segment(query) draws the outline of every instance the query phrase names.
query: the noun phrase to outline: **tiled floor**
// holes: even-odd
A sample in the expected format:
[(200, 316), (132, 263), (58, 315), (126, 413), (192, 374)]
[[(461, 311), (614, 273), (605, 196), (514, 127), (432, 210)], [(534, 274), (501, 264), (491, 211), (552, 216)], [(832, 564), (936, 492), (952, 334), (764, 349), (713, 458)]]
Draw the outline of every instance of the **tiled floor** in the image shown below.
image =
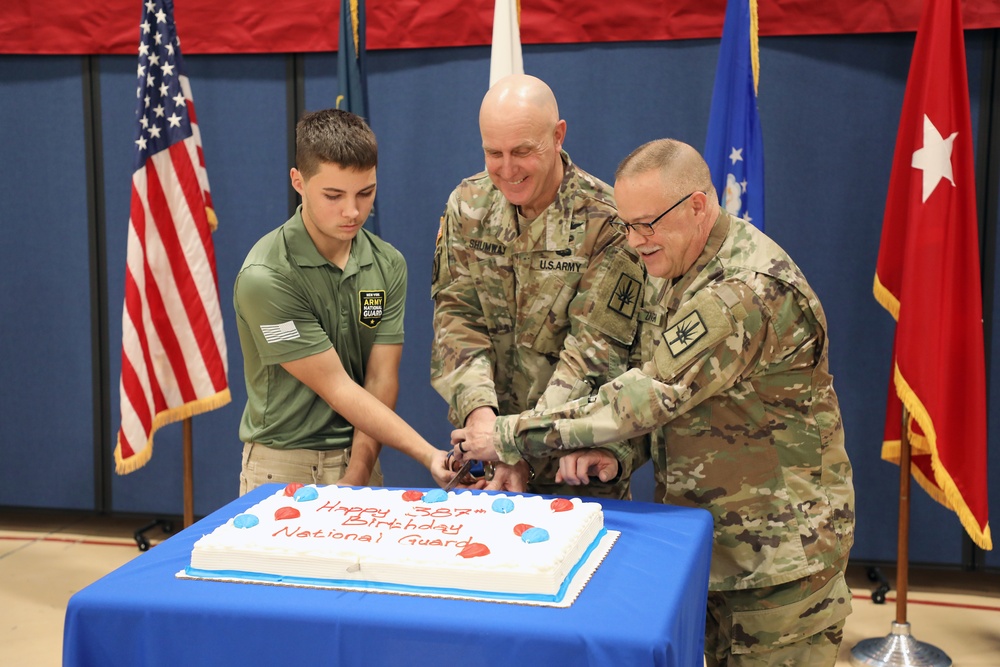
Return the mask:
[[(47, 667), (61, 664), (63, 616), (70, 595), (140, 554), (132, 533), (146, 523), (143, 519), (120, 519), (33, 512), (0, 514), (0, 664), (4, 667)], [(956, 667), (1000, 666), (1000, 574), (934, 572), (912, 568), (907, 616), (915, 639), (936, 646), (949, 656)], [(869, 596), (873, 586), (862, 567), (851, 567), (850, 582), (855, 593), (854, 611), (845, 628), (845, 640), (837, 666), (850, 664), (850, 649), (863, 640), (888, 636), (896, 613), (894, 591), (890, 591), (886, 604), (874, 604)], [(156, 542), (169, 537), (157, 528), (146, 533), (155, 548)], [(895, 574), (889, 567), (884, 573), (895, 588)]]

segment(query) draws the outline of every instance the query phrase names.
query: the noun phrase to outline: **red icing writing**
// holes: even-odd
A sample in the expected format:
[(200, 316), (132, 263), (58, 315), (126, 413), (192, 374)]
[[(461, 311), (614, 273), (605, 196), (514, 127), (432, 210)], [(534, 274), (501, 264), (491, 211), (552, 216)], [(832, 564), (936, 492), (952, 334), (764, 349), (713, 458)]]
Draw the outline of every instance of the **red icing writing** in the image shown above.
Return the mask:
[(352, 515), (356, 516), (365, 515), (369, 515), (381, 519), (387, 518), (390, 509), (381, 508), (368, 508), (355, 506), (345, 505), (338, 501), (333, 503), (328, 501), (316, 508), (315, 512), (341, 513), (346, 516)]
[(278, 538), (280, 536), (302, 538), (323, 539), (332, 539), (363, 542), (367, 543), (372, 542), (378, 542), (381, 538), (381, 534), (376, 538), (369, 534), (349, 533), (343, 532), (336, 530), (313, 530), (305, 529), (300, 526), (293, 527), (289, 526), (280, 529), (271, 535)]
[(407, 513), (407, 516), (446, 517), (459, 517), (468, 515), (473, 511), (469, 508), (453, 508), (440, 506), (434, 507), (421, 505), (413, 506), (413, 513)]
[(430, 538), (417, 534), (411, 534), (401, 537), (397, 542), (401, 544), (416, 546), (445, 547), (468, 547), (471, 543), (471, 537), (464, 540), (443, 540), (439, 538)]

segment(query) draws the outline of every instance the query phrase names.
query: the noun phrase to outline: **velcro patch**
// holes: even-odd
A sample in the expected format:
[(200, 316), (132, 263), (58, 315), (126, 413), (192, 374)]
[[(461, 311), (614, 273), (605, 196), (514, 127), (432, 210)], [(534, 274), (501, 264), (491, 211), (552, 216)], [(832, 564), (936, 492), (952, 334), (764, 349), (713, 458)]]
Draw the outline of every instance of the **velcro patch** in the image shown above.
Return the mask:
[(623, 272), (619, 274), (614, 290), (607, 304), (610, 309), (630, 319), (634, 317), (636, 309), (638, 305), (641, 285), (638, 280)]
[(620, 343), (627, 345), (633, 343), (637, 326), (638, 314), (642, 300), (644, 274), (638, 259), (632, 257), (625, 249), (613, 247), (608, 249), (602, 264), (602, 275), (597, 281), (592, 295), (593, 310), (584, 318), (589, 325)]
[(663, 332), (663, 337), (671, 353), (675, 357), (679, 356), (692, 345), (707, 334), (707, 327), (696, 309), (680, 321)]
[(369, 328), (375, 328), (380, 322), (383, 316), (385, 305), (385, 290), (361, 290), (359, 293), (359, 322)]
[(654, 360), (659, 377), (664, 380), (669, 380), (675, 377), (707, 349), (712, 349), (732, 334), (735, 330), (735, 324), (729, 308), (712, 290), (703, 290), (683, 305), (677, 313), (669, 318), (668, 326), (662, 333), (662, 344), (657, 347), (654, 353)]

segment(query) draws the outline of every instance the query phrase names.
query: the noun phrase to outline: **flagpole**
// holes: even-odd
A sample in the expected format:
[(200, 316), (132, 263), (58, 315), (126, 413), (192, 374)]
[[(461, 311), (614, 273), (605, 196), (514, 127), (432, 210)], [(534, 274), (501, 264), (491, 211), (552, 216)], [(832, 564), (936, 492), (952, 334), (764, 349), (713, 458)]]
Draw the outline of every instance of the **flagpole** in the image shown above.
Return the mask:
[(952, 660), (938, 647), (918, 641), (911, 636), (910, 625), (907, 620), (908, 572), (908, 547), (910, 507), (911, 446), (908, 427), (909, 414), (904, 406), (902, 413), (902, 429), (900, 443), (900, 459), (899, 464), (900, 478), (897, 560), (897, 575), (896, 620), (891, 625), (890, 634), (883, 638), (874, 638), (861, 641), (851, 650), (850, 661), (852, 665), (864, 665), (878, 667), (951, 667)]
[(184, 504), (183, 527), (186, 528), (193, 524), (193, 451), (192, 418), (188, 417), (183, 420), (183, 472)]
[(908, 564), (909, 557), (908, 553), (910, 513), (911, 459), (911, 446), (907, 426), (909, 414), (905, 406), (902, 411), (902, 429), (899, 470), (900, 476), (897, 563), (897, 577), (896, 624), (907, 624)]

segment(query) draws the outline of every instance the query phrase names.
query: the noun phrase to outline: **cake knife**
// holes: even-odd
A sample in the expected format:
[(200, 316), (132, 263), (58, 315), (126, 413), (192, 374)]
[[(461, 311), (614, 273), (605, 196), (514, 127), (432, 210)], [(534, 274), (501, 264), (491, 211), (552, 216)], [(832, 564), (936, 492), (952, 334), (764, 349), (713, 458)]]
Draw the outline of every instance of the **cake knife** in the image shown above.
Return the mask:
[(468, 474), (472, 466), (475, 462), (468, 458), (463, 464), (456, 474), (444, 488), (444, 491), (451, 491), (456, 487), (464, 476)]

